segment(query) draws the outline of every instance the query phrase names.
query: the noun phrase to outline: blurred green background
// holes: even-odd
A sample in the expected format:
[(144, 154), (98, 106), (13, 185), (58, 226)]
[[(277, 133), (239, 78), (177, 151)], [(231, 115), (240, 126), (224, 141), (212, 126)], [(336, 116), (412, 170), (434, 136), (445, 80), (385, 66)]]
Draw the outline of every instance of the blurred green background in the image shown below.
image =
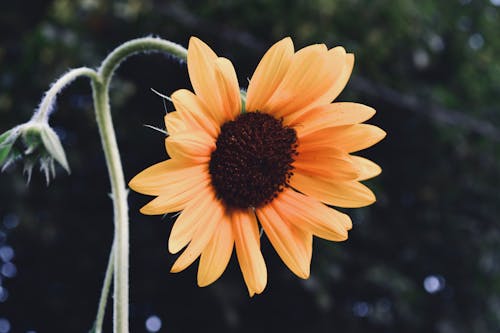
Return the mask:
[[(355, 223), (347, 242), (337, 244), (316, 239), (310, 280), (298, 280), (281, 262), (264, 236), (263, 249), (270, 278), (265, 293), (249, 299), (234, 255), (224, 276), (209, 288), (196, 288), (196, 265), (177, 275), (168, 272), (176, 256), (170, 255), (166, 246), (173, 218), (141, 216), (137, 210), (150, 198), (130, 193), (131, 235), (131, 332), (362, 332), (407, 333), (500, 332), (500, 146), (500, 0), (390, 0), (233, 1), (77, 0), (31, 1), (21, 0), (0, 2), (0, 133), (28, 119), (51, 82), (68, 69), (86, 65), (96, 67), (110, 50), (131, 38), (155, 35), (186, 45), (191, 34), (199, 37), (234, 63), (243, 88), (266, 49), (284, 36), (291, 36), (298, 48), (314, 43), (343, 46), (357, 56), (353, 77), (339, 99), (364, 103), (379, 110), (371, 121), (389, 132), (385, 141), (363, 153), (383, 166), (383, 175), (368, 183), (379, 199), (372, 207), (347, 210)], [(69, 175), (59, 168), (57, 177), (48, 188), (42, 175), (36, 172), (28, 187), (19, 164), (0, 175), (0, 332), (87, 332), (93, 322), (112, 237), (112, 206), (108, 197), (109, 185), (95, 122), (88, 79), (80, 79), (61, 94), (51, 123), (62, 138), (73, 174)], [(150, 87), (166, 94), (189, 86), (186, 65), (158, 53), (132, 57), (119, 68), (111, 92), (114, 117), (127, 180), (146, 167), (165, 158), (163, 136), (142, 125), (163, 126), (164, 107), (161, 99), (150, 91)], [(110, 333), (110, 308), (105, 327)]]

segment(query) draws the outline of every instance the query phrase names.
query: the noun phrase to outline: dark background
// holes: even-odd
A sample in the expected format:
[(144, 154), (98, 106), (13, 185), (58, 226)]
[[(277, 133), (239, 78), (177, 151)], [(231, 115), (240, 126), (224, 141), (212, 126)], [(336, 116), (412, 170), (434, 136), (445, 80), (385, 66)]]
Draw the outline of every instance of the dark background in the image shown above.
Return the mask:
[[(304, 281), (297, 278), (282, 264), (264, 236), (263, 249), (270, 278), (265, 292), (250, 299), (234, 256), (224, 276), (209, 288), (196, 287), (196, 264), (180, 274), (168, 273), (175, 257), (166, 250), (172, 219), (139, 215), (138, 210), (150, 198), (130, 193), (131, 239), (131, 332), (148, 332), (146, 321), (162, 320), (161, 332), (404, 332), (500, 332), (500, 188), (500, 55), (500, 0), (396, 0), (228, 1), (83, 0), (27, 1), (2, 1), (0, 5), (0, 133), (28, 119), (51, 82), (68, 69), (86, 65), (96, 67), (109, 51), (126, 40), (153, 34), (186, 45), (191, 34), (202, 38), (219, 54), (233, 60), (243, 88), (266, 49), (284, 36), (291, 36), (297, 48), (320, 42), (329, 46), (342, 45), (356, 56), (355, 74), (339, 100), (360, 102), (375, 107), (379, 113), (370, 121), (388, 131), (385, 141), (363, 153), (383, 166), (383, 175), (368, 183), (379, 199), (372, 207), (347, 210), (355, 223), (347, 242), (337, 243), (315, 240), (311, 279)], [(36, 172), (28, 187), (20, 164), (0, 175), (0, 332), (86, 332), (93, 323), (113, 232), (109, 185), (93, 113), (88, 79), (79, 79), (60, 96), (51, 124), (61, 136), (73, 174), (68, 175), (59, 167), (57, 178), (47, 187), (42, 175)], [(153, 88), (168, 94), (179, 88), (190, 88), (186, 66), (162, 54), (147, 54), (128, 59), (117, 72), (111, 92), (114, 119), (127, 180), (146, 167), (165, 158), (163, 135), (142, 126), (146, 124), (163, 127), (163, 101), (149, 90)], [(108, 307), (105, 329), (110, 333), (111, 311)]]

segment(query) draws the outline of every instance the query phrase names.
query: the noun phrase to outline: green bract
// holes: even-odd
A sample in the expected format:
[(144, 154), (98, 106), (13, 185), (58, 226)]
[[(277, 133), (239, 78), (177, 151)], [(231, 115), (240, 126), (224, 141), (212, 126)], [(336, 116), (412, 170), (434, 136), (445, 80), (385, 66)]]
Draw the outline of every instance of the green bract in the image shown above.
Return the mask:
[(69, 173), (70, 171), (65, 153), (59, 138), (47, 122), (32, 120), (28, 122), (13, 128), (0, 135), (0, 165), (3, 171), (18, 160), (23, 160), (24, 164), (24, 171), (27, 175), (29, 183), (31, 176), (33, 167), (38, 163), (40, 164), (40, 170), (45, 176), (48, 184), (51, 176), (55, 177), (54, 159)]

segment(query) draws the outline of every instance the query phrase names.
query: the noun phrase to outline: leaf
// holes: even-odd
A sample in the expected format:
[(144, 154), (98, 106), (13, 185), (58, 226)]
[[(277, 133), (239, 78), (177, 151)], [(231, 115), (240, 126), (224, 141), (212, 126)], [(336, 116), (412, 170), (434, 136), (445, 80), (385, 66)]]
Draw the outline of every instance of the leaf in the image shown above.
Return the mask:
[(10, 135), (12, 131), (12, 130), (12, 129), (5, 132), (1, 135), (0, 136), (0, 147), (3, 143), (3, 142), (7, 140), (7, 139)]
[(11, 150), (14, 143), (14, 141), (9, 142), (8, 139), (10, 137), (12, 130), (8, 130), (10, 131), (7, 131), (1, 135), (0, 136), (0, 165), (2, 165), (7, 158)]
[(41, 138), (43, 142), (44, 146), (48, 152), (69, 174), (70, 170), (64, 150), (58, 136), (51, 128), (47, 126), (41, 132)]

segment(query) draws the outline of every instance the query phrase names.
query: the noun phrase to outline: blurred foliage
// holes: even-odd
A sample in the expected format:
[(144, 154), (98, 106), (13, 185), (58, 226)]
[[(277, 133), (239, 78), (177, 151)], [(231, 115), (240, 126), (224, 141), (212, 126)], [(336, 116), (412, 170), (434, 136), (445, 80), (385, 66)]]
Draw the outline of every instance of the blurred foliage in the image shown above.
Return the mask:
[[(78, 0), (30, 1), (3, 1), (0, 5), (0, 133), (28, 119), (51, 81), (71, 67), (97, 66), (105, 55), (122, 42), (132, 38), (152, 34), (186, 45), (190, 35), (197, 35), (234, 62), (243, 87), (267, 47), (284, 36), (291, 35), (297, 48), (322, 41), (330, 46), (341, 44), (356, 55), (355, 75), (378, 87), (388, 87), (399, 93), (392, 96), (368, 95), (351, 83), (339, 99), (363, 102), (379, 110), (372, 122), (388, 131), (388, 138), (365, 154), (381, 164), (385, 172), (371, 184), (379, 200), (372, 207), (348, 211), (355, 224), (347, 242), (337, 244), (316, 240), (310, 280), (302, 281), (292, 275), (283, 265), (265, 238), (262, 247), (270, 271), (266, 292), (249, 300), (234, 257), (222, 278), (212, 286), (201, 289), (195, 286), (195, 266), (178, 275), (167, 273), (175, 258), (165, 249), (172, 220), (138, 215), (138, 208), (149, 199), (131, 192), (131, 332), (146, 332), (145, 320), (155, 313), (163, 322), (162, 331), (193, 332), (203, 328), (223, 332), (416, 332), (497, 332), (500, 328), (500, 201), (499, 142), (464, 127), (438, 121), (421, 108), (408, 109), (401, 101), (403, 95), (450, 110), (452, 116), (466, 115), (500, 128), (500, 38), (500, 2), (496, 0), (417, 1), (405, 0), (287, 1), (283, 0), (231, 1)], [(92, 108), (88, 81), (80, 79), (62, 94), (51, 122), (62, 139), (73, 174), (69, 177), (59, 168), (58, 177), (47, 189), (42, 175), (35, 175), (28, 189), (19, 166), (0, 175), (0, 254), (1, 260), (0, 318), (9, 320), (12, 332), (78, 332), (91, 328), (112, 236), (111, 203), (106, 193), (109, 187)], [(164, 110), (161, 100), (149, 90), (153, 88), (168, 94), (189, 84), (185, 66), (163, 55), (155, 54), (130, 58), (116, 74), (112, 94), (115, 121), (127, 179), (149, 165), (164, 158), (163, 137), (141, 125), (148, 124), (161, 127)], [(2, 254), (6, 246), (16, 251), (13, 258)]]

